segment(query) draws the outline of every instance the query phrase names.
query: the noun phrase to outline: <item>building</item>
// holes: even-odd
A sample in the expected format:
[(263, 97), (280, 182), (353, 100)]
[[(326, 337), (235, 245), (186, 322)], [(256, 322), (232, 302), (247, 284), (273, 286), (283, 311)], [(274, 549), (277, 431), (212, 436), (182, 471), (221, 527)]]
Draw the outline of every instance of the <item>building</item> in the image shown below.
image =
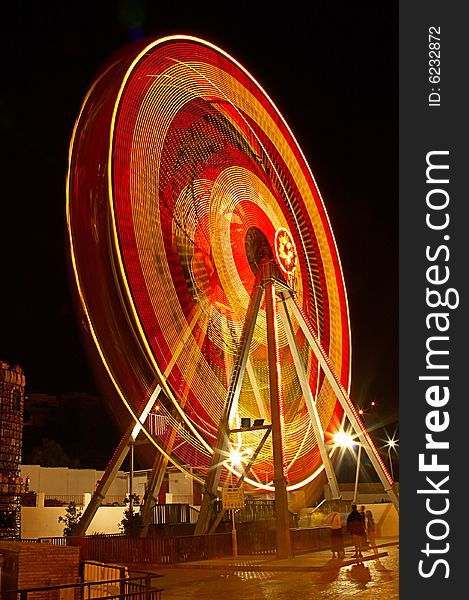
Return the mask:
[(10, 368), (7, 363), (0, 361), (0, 538), (19, 538), (21, 529), (21, 514), (20, 503), (21, 495), (24, 491), (24, 484), (21, 478), (20, 469), (22, 445), (24, 398), (25, 378), (22, 368), (17, 365)]

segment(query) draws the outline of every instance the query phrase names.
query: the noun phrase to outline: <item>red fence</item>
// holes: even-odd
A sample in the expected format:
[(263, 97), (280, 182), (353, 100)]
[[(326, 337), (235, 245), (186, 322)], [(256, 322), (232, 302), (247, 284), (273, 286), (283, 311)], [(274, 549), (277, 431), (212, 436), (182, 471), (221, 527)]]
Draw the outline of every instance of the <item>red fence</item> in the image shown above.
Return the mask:
[[(128, 538), (119, 534), (88, 536), (77, 538), (44, 538), (39, 541), (53, 543), (64, 543), (80, 547), (80, 560), (91, 560), (109, 563), (127, 564), (136, 563), (170, 564), (223, 557), (232, 555), (232, 546), (231, 531), (221, 533), (204, 535), (164, 536), (148, 538)], [(276, 555), (276, 531), (274, 522), (267, 522), (241, 523), (237, 525), (238, 551), (240, 555)], [(292, 553), (296, 555), (330, 548), (330, 528), (315, 527), (313, 528), (291, 529)], [(345, 544), (350, 545), (349, 536), (345, 535)]]
[(209, 535), (187, 536), (135, 539), (122, 536), (109, 537), (105, 536), (89, 536), (78, 538), (68, 538), (68, 545), (80, 546), (80, 554), (81, 560), (94, 560), (103, 562), (172, 564), (176, 563), (222, 557), (230, 555), (232, 551), (230, 533), (222, 533)]
[[(330, 548), (330, 528), (315, 527), (310, 528), (291, 529), (292, 553), (294, 555), (328, 549)], [(344, 540), (347, 546), (350, 538), (344, 531)]]
[(277, 551), (277, 537), (274, 525), (275, 521), (258, 521), (249, 523), (241, 523), (236, 525), (237, 531), (238, 553), (246, 555), (275, 555)]

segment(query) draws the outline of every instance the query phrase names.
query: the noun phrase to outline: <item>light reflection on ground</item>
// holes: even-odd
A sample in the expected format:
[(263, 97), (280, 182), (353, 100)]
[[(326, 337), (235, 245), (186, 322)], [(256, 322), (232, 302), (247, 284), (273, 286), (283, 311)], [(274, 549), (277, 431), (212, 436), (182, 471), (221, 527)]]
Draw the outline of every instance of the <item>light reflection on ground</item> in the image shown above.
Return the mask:
[(399, 600), (399, 574), (398, 569), (399, 551), (397, 546), (387, 548), (389, 555), (378, 560), (372, 560), (360, 565), (356, 564), (338, 568), (334, 566), (324, 571), (278, 572), (246, 571), (224, 572), (206, 569), (167, 569), (164, 577), (158, 580), (158, 586), (165, 588), (161, 600), (316, 600), (345, 600), (349, 598), (364, 600)]

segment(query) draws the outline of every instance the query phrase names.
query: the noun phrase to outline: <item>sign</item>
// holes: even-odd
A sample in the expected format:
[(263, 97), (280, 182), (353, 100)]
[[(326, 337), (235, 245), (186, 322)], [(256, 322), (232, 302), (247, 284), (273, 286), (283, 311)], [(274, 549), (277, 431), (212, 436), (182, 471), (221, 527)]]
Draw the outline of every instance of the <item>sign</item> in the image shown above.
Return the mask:
[(224, 510), (244, 508), (244, 490), (241, 488), (222, 488), (222, 504)]

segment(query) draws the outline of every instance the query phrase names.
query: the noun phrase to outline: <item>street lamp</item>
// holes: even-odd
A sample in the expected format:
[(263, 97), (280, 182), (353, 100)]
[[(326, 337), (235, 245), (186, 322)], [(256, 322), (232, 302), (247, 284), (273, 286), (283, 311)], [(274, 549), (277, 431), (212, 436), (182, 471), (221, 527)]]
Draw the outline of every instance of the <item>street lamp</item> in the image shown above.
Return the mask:
[(394, 450), (396, 453), (396, 448), (398, 445), (398, 441), (393, 438), (388, 440), (387, 439), (386, 445), (388, 449), (388, 461), (390, 466), (391, 476), (394, 481), (393, 463), (392, 459), (391, 450)]
[(334, 434), (334, 444), (339, 447), (352, 449), (355, 444), (354, 438), (348, 433), (342, 430), (341, 430)]
[(353, 499), (353, 504), (357, 504), (358, 492), (358, 486), (359, 476), (361, 457), (362, 445), (358, 443), (357, 456), (356, 470), (355, 481)]
[(233, 467), (240, 467), (242, 464), (242, 456), (240, 451), (238, 448), (234, 448), (230, 451), (229, 458)]
[(357, 446), (355, 483), (354, 485), (353, 502), (356, 505), (358, 494), (358, 485), (360, 466), (361, 458), (362, 444), (356, 441), (353, 436), (346, 432), (341, 430), (334, 435), (334, 441), (335, 445), (344, 448), (348, 448), (351, 452), (355, 446)]

